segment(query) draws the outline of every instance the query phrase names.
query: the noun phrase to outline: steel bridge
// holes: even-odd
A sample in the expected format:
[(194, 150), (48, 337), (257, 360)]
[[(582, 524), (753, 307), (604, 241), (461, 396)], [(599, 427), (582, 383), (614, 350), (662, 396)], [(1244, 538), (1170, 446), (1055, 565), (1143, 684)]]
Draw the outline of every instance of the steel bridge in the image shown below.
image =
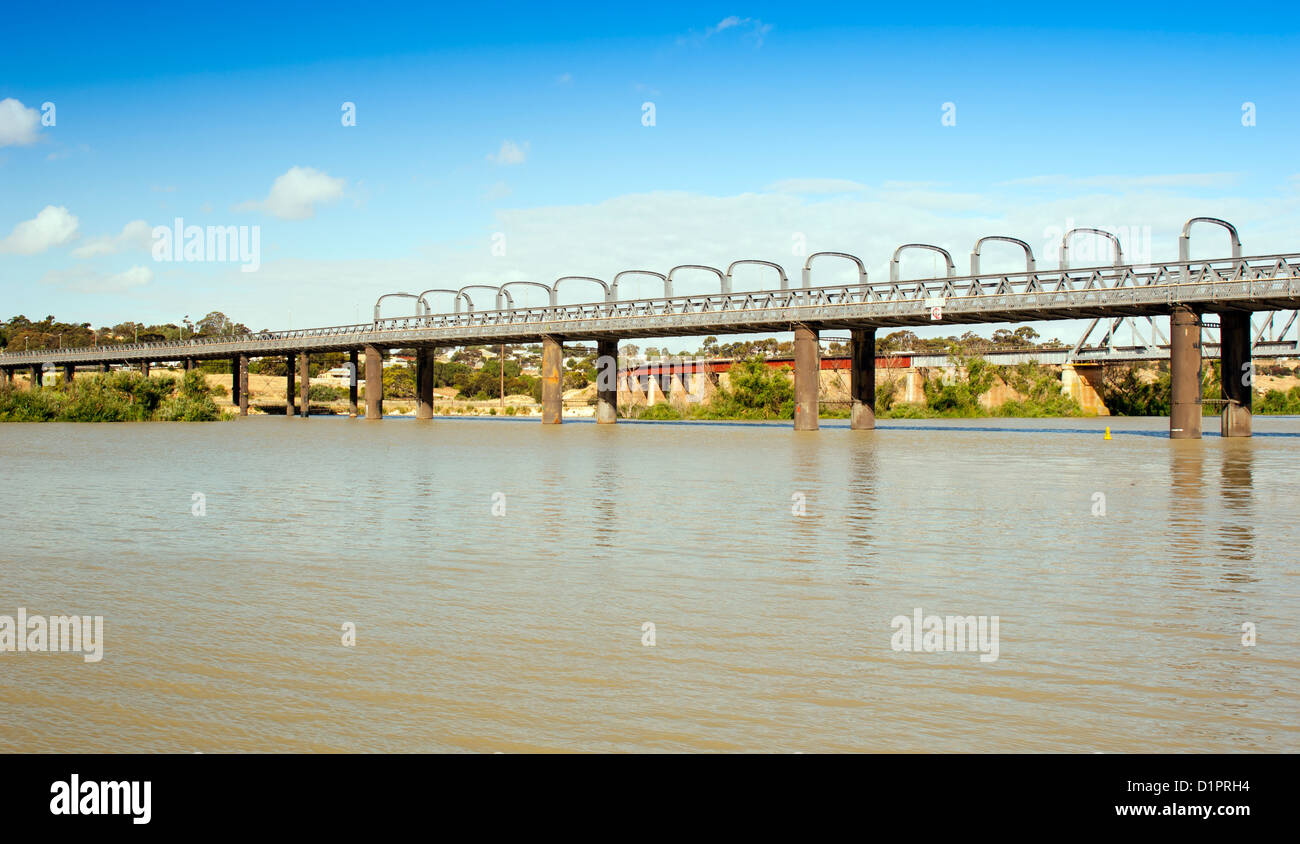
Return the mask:
[[(726, 269), (686, 264), (663, 273), (647, 270), (622, 271), (609, 283), (593, 277), (564, 277), (549, 286), (531, 282), (508, 282), (498, 287), (481, 285), (381, 295), (371, 323), (153, 343), (0, 353), (0, 373), (7, 382), (20, 367), (37, 373), (61, 366), (69, 380), (78, 365), (138, 364), (147, 371), (150, 362), (230, 359), (235, 369), (234, 398), (242, 415), (247, 413), (247, 364), (251, 357), (283, 356), (291, 361), (287, 389), (292, 396), (293, 359), (306, 386), (308, 355), (327, 352), (349, 352), (355, 372), (365, 351), (366, 418), (382, 418), (382, 349), (417, 348), (418, 417), (432, 416), (432, 354), (436, 347), (539, 342), (543, 345), (543, 422), (561, 422), (562, 341), (595, 341), (601, 358), (616, 359), (618, 341), (628, 338), (732, 334), (792, 330), (795, 334), (796, 430), (817, 428), (818, 331), (850, 331), (854, 428), (874, 428), (874, 350), (876, 329), (954, 323), (958, 325), (1089, 318), (1094, 322), (1070, 355), (1081, 360), (1115, 352), (1110, 340), (1121, 320), (1152, 325), (1151, 340), (1129, 350), (1131, 359), (1167, 346), (1174, 374), (1171, 437), (1200, 436), (1199, 378), (1203, 328), (1219, 329), (1218, 351), (1235, 374), (1252, 354), (1251, 313), (1300, 309), (1300, 253), (1242, 256), (1236, 229), (1224, 221), (1200, 216), (1184, 225), (1178, 261), (1138, 265), (1123, 263), (1118, 238), (1098, 229), (1073, 229), (1062, 238), (1058, 269), (1040, 269), (1025, 241), (1001, 236), (981, 238), (971, 252), (971, 274), (958, 276), (950, 254), (939, 246), (907, 243), (894, 252), (888, 282), (869, 282), (863, 260), (846, 252), (818, 252), (806, 257), (798, 287), (792, 287), (784, 270), (773, 262), (746, 259), (734, 262)], [(1225, 227), (1231, 238), (1231, 256), (1212, 260), (1189, 259), (1188, 232), (1195, 222)], [(1068, 245), (1077, 233), (1105, 237), (1114, 242), (1114, 265), (1070, 268)], [(980, 273), (981, 247), (989, 240), (1011, 241), (1026, 252), (1024, 272)], [(1225, 432), (1249, 436), (1250, 389), (1241, 390), (1225, 365)], [(943, 277), (900, 280), (899, 255), (909, 248), (940, 252), (948, 270)], [(777, 275), (776, 289), (737, 292), (731, 285), (736, 268), (747, 265), (763, 266)], [(619, 278), (630, 275), (651, 276), (662, 282), (664, 296), (629, 300), (618, 299)], [(673, 279), (684, 271), (711, 273), (718, 279), (718, 293), (674, 295)], [(856, 282), (814, 286), (813, 270), (831, 261), (848, 262), (856, 271)], [(604, 292), (600, 302), (558, 304), (560, 283), (598, 285)], [(597, 421), (612, 422), (616, 417), (616, 386), (598, 384)], [(547, 289), (547, 305), (516, 306), (509, 291), (515, 284)], [(380, 306), (390, 298), (414, 303), (414, 313), (384, 317)], [(496, 296), (491, 309), (475, 309), (468, 290), (488, 288)], [(435, 313), (427, 298), (436, 292), (454, 296), (452, 312)], [(1110, 325), (1100, 353), (1083, 344), (1101, 323)], [(1156, 316), (1171, 316), (1170, 338), (1156, 334)], [(1204, 319), (1205, 314), (1220, 314), (1217, 325)], [(1296, 320), (1293, 312), (1282, 333)]]

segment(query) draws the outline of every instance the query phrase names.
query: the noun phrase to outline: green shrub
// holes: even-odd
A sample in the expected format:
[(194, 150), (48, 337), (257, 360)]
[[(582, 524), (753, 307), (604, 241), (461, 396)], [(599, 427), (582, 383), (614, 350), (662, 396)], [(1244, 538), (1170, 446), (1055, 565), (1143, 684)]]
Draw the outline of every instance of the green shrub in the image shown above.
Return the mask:
[(675, 408), (671, 405), (665, 402), (660, 402), (641, 409), (636, 418), (646, 420), (679, 420), (683, 418), (682, 414)]
[(134, 372), (115, 372), (94, 377), (86, 376), (64, 387), (22, 391), (9, 388), (0, 390), (0, 421), (110, 422), (160, 420), (207, 421), (222, 418), (201, 375), (192, 371), (179, 381), (169, 376), (146, 377)]
[(1300, 414), (1300, 387), (1293, 387), (1285, 392), (1274, 389), (1268, 391), (1253, 401), (1253, 412), (1263, 414)]
[(156, 420), (190, 422), (214, 421), (222, 418), (222, 414), (211, 398), (207, 396), (197, 397), (179, 395), (168, 399), (160, 406), (154, 417)]
[(66, 400), (63, 394), (51, 389), (29, 390), (20, 390), (10, 387), (0, 388), (0, 422), (36, 422), (53, 421), (59, 416)]
[(313, 402), (328, 403), (348, 399), (349, 393), (347, 389), (337, 387), (325, 384), (311, 384), (309, 391), (309, 401)]

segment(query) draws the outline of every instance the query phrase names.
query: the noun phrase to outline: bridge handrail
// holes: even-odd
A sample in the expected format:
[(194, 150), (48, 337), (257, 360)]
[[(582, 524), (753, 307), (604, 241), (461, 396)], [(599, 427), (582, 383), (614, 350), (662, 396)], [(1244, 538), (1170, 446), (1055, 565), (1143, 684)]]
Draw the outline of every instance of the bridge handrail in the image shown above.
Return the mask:
[(986, 300), (993, 296), (1074, 293), (1116, 294), (1144, 289), (1186, 286), (1199, 274), (1198, 284), (1274, 278), (1268, 274), (1280, 267), (1288, 279), (1300, 274), (1300, 254), (1282, 253), (1250, 257), (1157, 263), (1145, 265), (1105, 266), (910, 280), (898, 283), (837, 284), (824, 287), (673, 296), (562, 305), (381, 318), (373, 323), (199, 337), (153, 343), (130, 343), (0, 352), (0, 362), (8, 366), (53, 359), (86, 358), (111, 361), (121, 354), (147, 351), (162, 359), (185, 357), (184, 351), (268, 341), (349, 336), (363, 343), (367, 335), (412, 329), (488, 325), (517, 325), (578, 318), (648, 317), (729, 310), (756, 310), (785, 307), (886, 302), (912, 302), (940, 292), (968, 301)]

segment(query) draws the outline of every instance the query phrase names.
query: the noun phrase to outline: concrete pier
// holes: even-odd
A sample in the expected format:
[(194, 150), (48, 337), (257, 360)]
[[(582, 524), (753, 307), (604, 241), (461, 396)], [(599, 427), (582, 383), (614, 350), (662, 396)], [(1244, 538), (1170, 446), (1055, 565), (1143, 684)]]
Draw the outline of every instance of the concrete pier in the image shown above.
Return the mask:
[(39, 364), (30, 367), (31, 374), (30, 377), (30, 386), (34, 389), (40, 389), (42, 385), (42, 370)]
[(310, 388), (309, 355), (306, 351), (298, 353), (299, 416), (305, 419), (310, 415)]
[(1063, 365), (1061, 375), (1062, 386), (1061, 393), (1075, 400), (1086, 413), (1094, 413), (1099, 416), (1110, 416), (1109, 411), (1106, 407), (1102, 398), (1105, 371), (1103, 364), (1093, 364), (1075, 363)]
[(416, 415), (416, 420), (430, 420), (433, 416), (434, 363), (436, 351), (433, 347), (418, 347), (416, 351), (416, 373), (415, 377), (417, 398)]
[(141, 362), (141, 374), (145, 377), (150, 377), (150, 361), (145, 360)]
[(688, 405), (688, 391), (683, 380), (681, 373), (675, 371), (670, 375), (668, 395), (668, 401), (675, 409), (682, 410)]
[(354, 418), (358, 416), (358, 377), (360, 373), (359, 366), (359, 353), (355, 350), (349, 351), (349, 359), (351, 366), (349, 389), (349, 417)]
[(1170, 354), (1171, 392), (1170, 438), (1177, 439), (1201, 438), (1201, 413), (1200, 394), (1201, 372), (1201, 330), (1198, 314), (1189, 307), (1180, 305), (1174, 308), (1171, 321)]
[(617, 368), (618, 340), (599, 340), (597, 344), (597, 389), (596, 420), (598, 424), (612, 424), (616, 422), (619, 393), (617, 381)]
[(182, 367), (183, 371), (187, 373), (195, 369), (195, 362), (193, 358), (185, 358), (182, 362)]
[(662, 388), (661, 378), (659, 374), (660, 370), (659, 366), (652, 365), (648, 367), (649, 373), (647, 377), (646, 400), (647, 407), (666, 401)]
[(248, 373), (249, 356), (245, 354), (239, 354), (232, 362), (232, 384), (234, 388), (232, 398), (238, 398), (234, 403), (239, 407), (239, 415), (244, 417), (248, 415), (249, 402)]
[(795, 402), (794, 419), (794, 431), (812, 431), (818, 429), (818, 399), (820, 376), (820, 353), (817, 330), (804, 325), (795, 326), (794, 352), (794, 398)]
[(106, 374), (110, 372), (110, 365), (107, 363), (101, 363), (99, 366), (99, 372), (102, 374)]
[(1251, 367), (1251, 312), (1228, 312), (1221, 315), (1220, 349), (1221, 353), (1221, 385), (1223, 398), (1229, 401), (1221, 417), (1221, 435), (1225, 437), (1250, 437), (1252, 433), (1252, 411), (1253, 371)]
[(558, 424), (562, 422), (563, 390), (563, 356), (561, 339), (547, 336), (543, 340), (542, 365), (542, 423), (547, 424)]
[(875, 350), (875, 339), (876, 329), (852, 330), (850, 341), (850, 395), (852, 401), (850, 427), (854, 430), (871, 430), (875, 428), (875, 415), (874, 408), (876, 397), (875, 370), (876, 357)]
[(70, 364), (63, 365), (64, 385), (70, 385), (73, 383), (75, 375), (75, 366)]
[(286, 356), (286, 405), (285, 412), (286, 416), (293, 416), (295, 412), (295, 377), (296, 355), (290, 354)]
[(382, 420), (382, 357), (379, 349), (374, 346), (368, 345), (364, 347), (365, 359), (366, 406), (365, 419), (370, 420)]

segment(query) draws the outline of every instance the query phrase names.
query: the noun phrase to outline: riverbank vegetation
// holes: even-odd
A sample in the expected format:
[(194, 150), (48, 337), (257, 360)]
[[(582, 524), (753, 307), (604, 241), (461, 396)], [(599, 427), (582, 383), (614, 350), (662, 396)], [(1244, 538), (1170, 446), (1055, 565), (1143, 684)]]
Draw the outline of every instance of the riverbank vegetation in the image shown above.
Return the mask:
[(50, 422), (199, 421), (219, 420), (224, 417), (213, 400), (210, 389), (200, 371), (191, 371), (180, 379), (165, 375), (147, 377), (131, 372), (119, 372), (100, 375), (83, 375), (70, 384), (33, 389), (0, 388), (0, 422)]

